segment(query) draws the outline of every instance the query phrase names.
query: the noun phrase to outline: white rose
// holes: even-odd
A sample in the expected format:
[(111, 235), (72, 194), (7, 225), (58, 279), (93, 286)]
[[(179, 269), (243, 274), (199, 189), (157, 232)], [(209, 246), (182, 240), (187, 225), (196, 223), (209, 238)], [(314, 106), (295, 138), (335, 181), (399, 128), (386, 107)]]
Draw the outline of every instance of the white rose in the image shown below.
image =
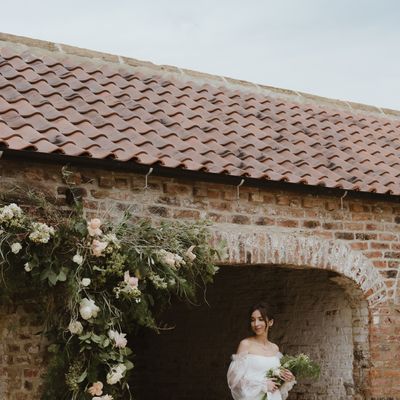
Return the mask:
[(24, 264), (24, 268), (26, 272), (30, 272), (32, 269), (32, 267), (30, 263), (28, 262)]
[(127, 344), (127, 339), (125, 338), (126, 334), (117, 332), (118, 331), (110, 330), (108, 333), (109, 338), (114, 341), (114, 343), (115, 347), (120, 348), (125, 348)]
[(101, 309), (97, 306), (96, 306), (94, 301), (90, 299), (86, 298), (85, 298), (81, 300), (80, 305), (80, 309), (79, 309), (81, 317), (86, 320), (88, 320), (92, 318), (96, 318), (97, 315), (100, 310)]
[(11, 245), (11, 250), (14, 254), (18, 254), (21, 249), (22, 249), (22, 245), (21, 244), (16, 242)]
[(82, 324), (78, 321), (72, 321), (69, 323), (68, 330), (69, 330), (71, 334), (75, 334), (79, 335), (83, 332), (83, 328)]
[(74, 255), (72, 259), (74, 263), (79, 264), (77, 265), (82, 265), (83, 261), (83, 257), (79, 254), (78, 253)]
[(91, 279), (89, 278), (83, 278), (81, 281), (81, 285), (85, 287), (89, 286), (91, 282)]
[(126, 368), (124, 364), (119, 364), (111, 368), (110, 372), (107, 375), (107, 382), (109, 385), (113, 385), (117, 383), (123, 378), (123, 374), (126, 370)]

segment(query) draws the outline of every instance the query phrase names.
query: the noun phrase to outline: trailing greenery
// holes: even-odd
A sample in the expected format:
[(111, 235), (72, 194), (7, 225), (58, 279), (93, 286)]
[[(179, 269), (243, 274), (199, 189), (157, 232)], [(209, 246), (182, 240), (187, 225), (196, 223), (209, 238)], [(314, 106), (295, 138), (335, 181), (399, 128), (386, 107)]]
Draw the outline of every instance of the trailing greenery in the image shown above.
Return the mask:
[(45, 332), (51, 344), (48, 349), (50, 356), (44, 391), (43, 400), (67, 399), (78, 400), (112, 400), (133, 398), (126, 378), (134, 366), (132, 360), (133, 351), (128, 345), (126, 335), (142, 326), (158, 331), (163, 328), (158, 325), (157, 318), (170, 303), (173, 296), (191, 303), (196, 302), (196, 294), (212, 281), (217, 269), (214, 262), (218, 252), (208, 244), (210, 237), (207, 223), (162, 222), (155, 227), (150, 220), (139, 220), (127, 212), (118, 220), (110, 214), (103, 217), (86, 219), (83, 208), (78, 202), (73, 209), (64, 210), (48, 201), (41, 195), (28, 195), (20, 205), (0, 200), (0, 265), (3, 278), (2, 293), (17, 294), (25, 281), (36, 292), (46, 310), (47, 319)]

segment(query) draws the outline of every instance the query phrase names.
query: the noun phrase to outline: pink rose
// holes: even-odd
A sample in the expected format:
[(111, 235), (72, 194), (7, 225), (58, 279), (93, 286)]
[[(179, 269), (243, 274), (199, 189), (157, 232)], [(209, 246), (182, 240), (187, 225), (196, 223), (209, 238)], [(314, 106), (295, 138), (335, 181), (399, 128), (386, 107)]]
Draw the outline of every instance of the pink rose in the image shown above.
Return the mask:
[(128, 285), (133, 288), (137, 288), (138, 286), (138, 278), (130, 276), (129, 271), (125, 271), (124, 276), (124, 282)]
[(102, 256), (102, 253), (106, 248), (108, 244), (107, 242), (102, 242), (96, 239), (94, 239), (92, 243), (92, 251), (94, 256), (98, 257)]
[(89, 235), (92, 236), (98, 236), (102, 234), (102, 232), (100, 228), (101, 224), (101, 223), (100, 219), (96, 218), (93, 219), (92, 219), (87, 223), (87, 227)]
[(93, 396), (100, 396), (102, 395), (103, 383), (99, 381), (93, 383), (91, 387), (88, 390), (89, 393)]

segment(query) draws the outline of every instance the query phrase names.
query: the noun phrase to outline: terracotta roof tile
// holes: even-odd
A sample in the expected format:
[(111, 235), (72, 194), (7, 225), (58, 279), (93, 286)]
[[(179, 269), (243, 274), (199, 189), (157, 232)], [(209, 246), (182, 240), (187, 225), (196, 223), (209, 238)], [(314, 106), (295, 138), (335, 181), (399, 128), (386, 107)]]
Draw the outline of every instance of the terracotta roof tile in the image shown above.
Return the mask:
[(51, 51), (39, 41), (31, 41), (32, 47), (20, 44), (18, 38), (0, 34), (0, 147), (6, 148), (102, 159), (111, 159), (148, 165), (154, 165), (242, 177), (381, 193), (400, 194), (400, 114), (392, 111), (386, 115), (379, 109), (266, 87), (164, 66), (160, 67), (138, 61), (54, 44)]

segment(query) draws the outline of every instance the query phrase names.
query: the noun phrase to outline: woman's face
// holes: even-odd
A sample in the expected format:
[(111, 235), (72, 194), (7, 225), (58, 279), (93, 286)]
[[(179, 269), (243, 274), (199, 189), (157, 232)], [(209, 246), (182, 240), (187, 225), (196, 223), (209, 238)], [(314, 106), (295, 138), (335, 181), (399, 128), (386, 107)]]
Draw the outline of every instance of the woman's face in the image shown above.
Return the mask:
[(259, 310), (255, 310), (251, 315), (251, 327), (253, 331), (256, 335), (259, 335), (265, 333), (267, 326), (267, 325), (262, 316)]

